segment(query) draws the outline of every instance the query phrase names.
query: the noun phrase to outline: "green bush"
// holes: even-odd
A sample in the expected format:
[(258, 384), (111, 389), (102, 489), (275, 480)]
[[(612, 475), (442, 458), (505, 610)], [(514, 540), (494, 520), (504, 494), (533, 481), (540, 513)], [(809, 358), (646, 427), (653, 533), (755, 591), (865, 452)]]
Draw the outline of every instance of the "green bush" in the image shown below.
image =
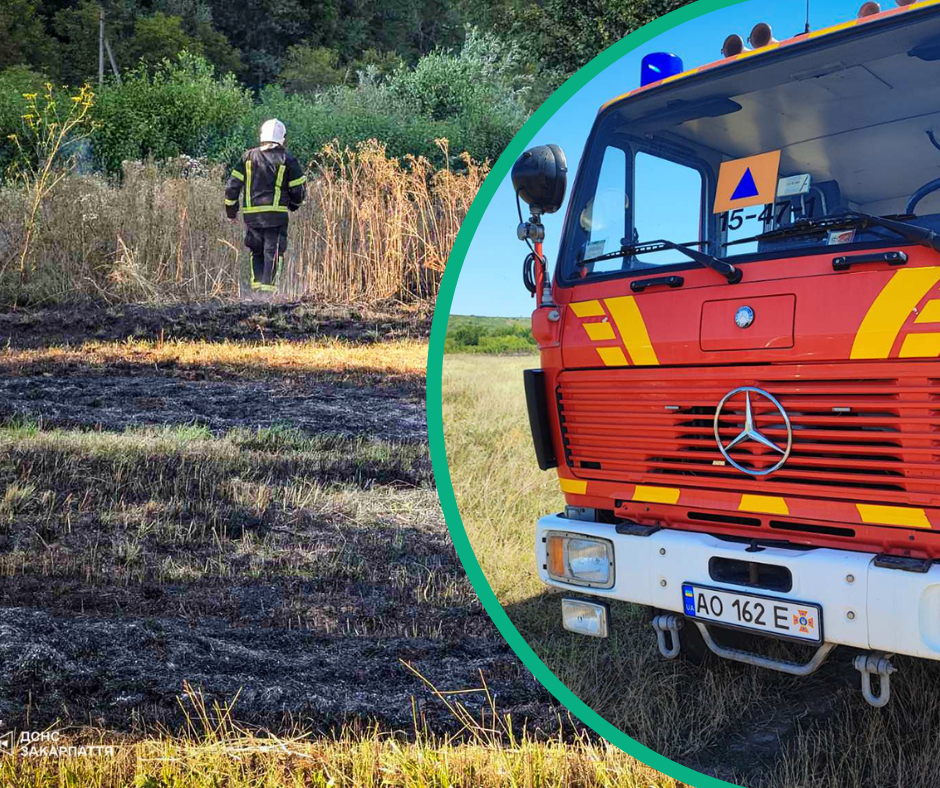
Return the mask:
[(468, 324), (459, 326), (449, 333), (448, 339), (452, 339), (454, 346), (467, 348), (478, 346), (482, 337), (486, 334), (486, 330), (482, 325), (476, 324)]
[(347, 79), (348, 70), (339, 64), (339, 53), (326, 47), (317, 47), (306, 44), (298, 44), (290, 47), (284, 59), (279, 82), (288, 92), (313, 93), (327, 86), (343, 84)]
[[(315, 160), (324, 146), (337, 139), (342, 147), (356, 148), (357, 143), (373, 138), (382, 142), (390, 156), (422, 155), (439, 166), (445, 164), (438, 140), (447, 138), (453, 159), (449, 164), (458, 166), (463, 151), (478, 161), (496, 159), (525, 120), (524, 100), (530, 84), (520, 68), (515, 48), (471, 29), (458, 53), (438, 51), (420, 59), (413, 70), (400, 64), (386, 76), (396, 58), (388, 53), (374, 52), (356, 66), (357, 85), (340, 84), (311, 95), (285, 92), (280, 86), (266, 86), (256, 100), (230, 73), (222, 76), (201, 56), (185, 52), (154, 62), (142, 58), (135, 70), (125, 73), (122, 85), (110, 80), (97, 94), (93, 118), (97, 125), (92, 140), (94, 167), (110, 174), (120, 173), (124, 161), (173, 158), (184, 154), (230, 165), (247, 149), (258, 144), (257, 133), (264, 120), (275, 116), (287, 124), (290, 150), (304, 163)], [(0, 144), (0, 164), (10, 156), (5, 136), (20, 129), (21, 93), (33, 90), (44, 78), (19, 66), (0, 73), (0, 126), (5, 132)], [(174, 49), (186, 36), (177, 19), (171, 30), (159, 27), (159, 15), (138, 19), (138, 40), (152, 41), (154, 54)], [(339, 78), (309, 71), (297, 72), (294, 88)], [(301, 48), (319, 64), (338, 70), (337, 60), (328, 50)]]
[(389, 90), (401, 101), (434, 120), (450, 122), (458, 132), (461, 142), (460, 149), (467, 149), (477, 159), (497, 158), (527, 118), (526, 99), (531, 83), (522, 65), (518, 47), (491, 34), (485, 34), (471, 28), (467, 30), (465, 43), (458, 53), (438, 51), (421, 58), (412, 70), (401, 66), (388, 81)]
[(477, 352), (481, 353), (501, 355), (516, 354), (533, 352), (536, 348), (535, 343), (529, 341), (525, 338), (517, 336), (488, 336), (481, 338)]
[(164, 60), (151, 76), (142, 66), (126, 76), (122, 85), (108, 84), (98, 95), (94, 116), (99, 125), (93, 137), (95, 162), (100, 168), (110, 173), (119, 172), (123, 160), (163, 159), (185, 154), (217, 161), (232, 161), (245, 147), (240, 129), (253, 108), (250, 93), (239, 85), (233, 75), (218, 77), (213, 67), (200, 57), (183, 52), (174, 61)]
[(445, 353), (477, 353), (499, 355), (508, 355), (533, 352), (538, 348), (528, 325), (519, 322), (493, 326), (475, 322), (467, 322), (449, 328), (445, 342)]
[(45, 34), (41, 10), (41, 3), (36, 0), (1, 0), (0, 5), (0, 71), (9, 67), (23, 64), (44, 69), (56, 64), (57, 42)]
[(8, 135), (19, 134), (23, 131), (24, 123), (22, 116), (26, 112), (27, 102), (23, 94), (41, 92), (45, 79), (42, 75), (21, 66), (14, 66), (0, 71), (0, 179), (14, 159), (16, 150)]
[[(389, 76), (383, 78), (383, 64), (362, 64), (356, 85), (337, 85), (317, 93), (309, 94), (322, 75), (304, 84), (299, 70), (287, 86), (306, 94), (290, 93), (280, 86), (267, 86), (252, 109), (238, 124), (240, 144), (244, 149), (257, 144), (257, 131), (263, 121), (274, 116), (286, 123), (290, 149), (303, 163), (315, 160), (323, 147), (334, 140), (350, 148), (371, 137), (383, 141), (390, 156), (402, 157), (408, 154), (424, 156), (439, 165), (444, 164), (436, 139), (447, 138), (455, 161), (464, 150), (478, 161), (497, 158), (527, 117), (524, 100), (530, 85), (520, 65), (517, 49), (471, 28), (459, 53), (436, 52), (421, 58), (412, 70), (401, 63)], [(389, 68), (392, 59), (374, 52), (372, 56)], [(327, 50), (319, 50), (318, 58), (326, 57)], [(337, 61), (333, 57), (328, 63), (334, 68)]]
[(286, 124), (288, 132), (288, 145), (295, 156), (303, 163), (316, 159), (322, 147), (335, 139), (353, 149), (358, 142), (372, 138), (383, 141), (389, 155), (400, 157), (409, 154), (422, 155), (440, 165), (441, 153), (434, 140), (443, 137), (452, 141), (452, 150), (461, 151), (464, 138), (453, 124), (432, 120), (395, 103), (385, 88), (379, 85), (364, 84), (354, 87), (340, 87), (316, 96), (289, 95), (275, 85), (262, 90), (259, 102), (243, 120), (241, 131), (242, 143), (246, 148), (257, 144), (257, 132), (264, 119), (276, 117)]

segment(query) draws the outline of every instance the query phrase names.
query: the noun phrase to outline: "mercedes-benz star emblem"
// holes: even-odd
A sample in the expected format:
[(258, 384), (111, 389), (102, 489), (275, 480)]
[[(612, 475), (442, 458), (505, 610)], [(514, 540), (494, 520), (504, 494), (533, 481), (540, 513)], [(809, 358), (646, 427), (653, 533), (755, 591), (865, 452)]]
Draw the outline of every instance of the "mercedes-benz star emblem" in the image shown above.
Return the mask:
[(736, 311), (734, 319), (737, 326), (742, 329), (747, 328), (754, 323), (755, 313), (752, 307), (746, 305), (741, 307)]
[[(766, 391), (755, 387), (740, 387), (731, 391), (722, 398), (717, 407), (714, 418), (714, 433), (719, 449), (727, 462), (741, 472), (755, 476), (765, 476), (779, 469), (786, 461), (792, 449), (793, 435), (791, 424), (788, 415), (778, 400)], [(763, 435), (755, 424), (751, 400), (752, 395), (761, 397), (772, 403), (780, 415), (786, 428), (787, 436), (785, 448)], [(721, 414), (726, 403), (732, 398), (743, 393), (745, 398), (745, 412), (743, 428), (739, 434), (727, 444), (723, 444), (719, 429)], [(755, 443), (781, 455), (778, 461), (773, 466), (762, 469), (752, 468), (741, 464), (730, 456), (731, 449), (748, 441)]]

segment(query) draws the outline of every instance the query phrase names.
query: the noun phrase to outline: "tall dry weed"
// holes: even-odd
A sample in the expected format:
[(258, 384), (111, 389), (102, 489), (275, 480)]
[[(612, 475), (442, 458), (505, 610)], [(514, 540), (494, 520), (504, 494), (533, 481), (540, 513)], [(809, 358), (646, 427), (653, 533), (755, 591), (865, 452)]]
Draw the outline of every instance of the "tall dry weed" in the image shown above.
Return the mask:
[[(243, 245), (243, 228), (225, 223), (222, 208), (224, 168), (193, 166), (192, 159), (161, 163), (127, 163), (120, 185), (91, 174), (68, 176), (42, 205), (42, 232), (31, 240), (28, 252), (33, 276), (25, 300), (35, 303), (95, 298), (111, 303), (134, 302), (155, 303), (239, 298), (246, 290), (249, 257)], [(489, 168), (464, 157), (462, 170), (435, 170), (425, 157), (391, 158), (379, 141), (361, 142), (355, 150), (328, 146), (308, 174), (308, 200), (291, 218), (290, 245), (279, 285), (282, 296), (345, 304), (434, 299), (456, 233)], [(0, 264), (19, 255), (26, 240), (15, 218), (22, 213), (23, 195), (14, 186), (0, 190)], [(0, 276), (0, 299), (10, 302), (18, 283)], [(438, 143), (446, 153), (446, 140)]]

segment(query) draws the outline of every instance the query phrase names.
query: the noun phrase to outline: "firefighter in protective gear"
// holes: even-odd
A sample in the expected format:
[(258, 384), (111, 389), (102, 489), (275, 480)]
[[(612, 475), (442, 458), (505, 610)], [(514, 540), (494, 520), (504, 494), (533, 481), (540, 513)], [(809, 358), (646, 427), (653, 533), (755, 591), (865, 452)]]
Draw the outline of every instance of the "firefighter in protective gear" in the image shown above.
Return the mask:
[(225, 192), (225, 208), (229, 221), (236, 222), (241, 196), (243, 217), (246, 225), (245, 245), (252, 253), (251, 288), (273, 293), (280, 263), (286, 250), (289, 213), (296, 210), (305, 198), (305, 176), (298, 162), (285, 148), (286, 128), (278, 119), (270, 119), (263, 124), (260, 131), (260, 146), (248, 151), (229, 177)]

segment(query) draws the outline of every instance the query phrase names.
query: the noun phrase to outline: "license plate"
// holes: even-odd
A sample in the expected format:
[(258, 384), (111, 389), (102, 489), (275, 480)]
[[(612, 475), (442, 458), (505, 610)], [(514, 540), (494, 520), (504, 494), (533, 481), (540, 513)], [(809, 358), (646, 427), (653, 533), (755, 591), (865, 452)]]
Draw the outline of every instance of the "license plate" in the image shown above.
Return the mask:
[(683, 607), (687, 617), (733, 627), (757, 631), (776, 636), (818, 643), (822, 643), (822, 628), (821, 609), (818, 605), (771, 597), (712, 588), (686, 582), (682, 587)]

